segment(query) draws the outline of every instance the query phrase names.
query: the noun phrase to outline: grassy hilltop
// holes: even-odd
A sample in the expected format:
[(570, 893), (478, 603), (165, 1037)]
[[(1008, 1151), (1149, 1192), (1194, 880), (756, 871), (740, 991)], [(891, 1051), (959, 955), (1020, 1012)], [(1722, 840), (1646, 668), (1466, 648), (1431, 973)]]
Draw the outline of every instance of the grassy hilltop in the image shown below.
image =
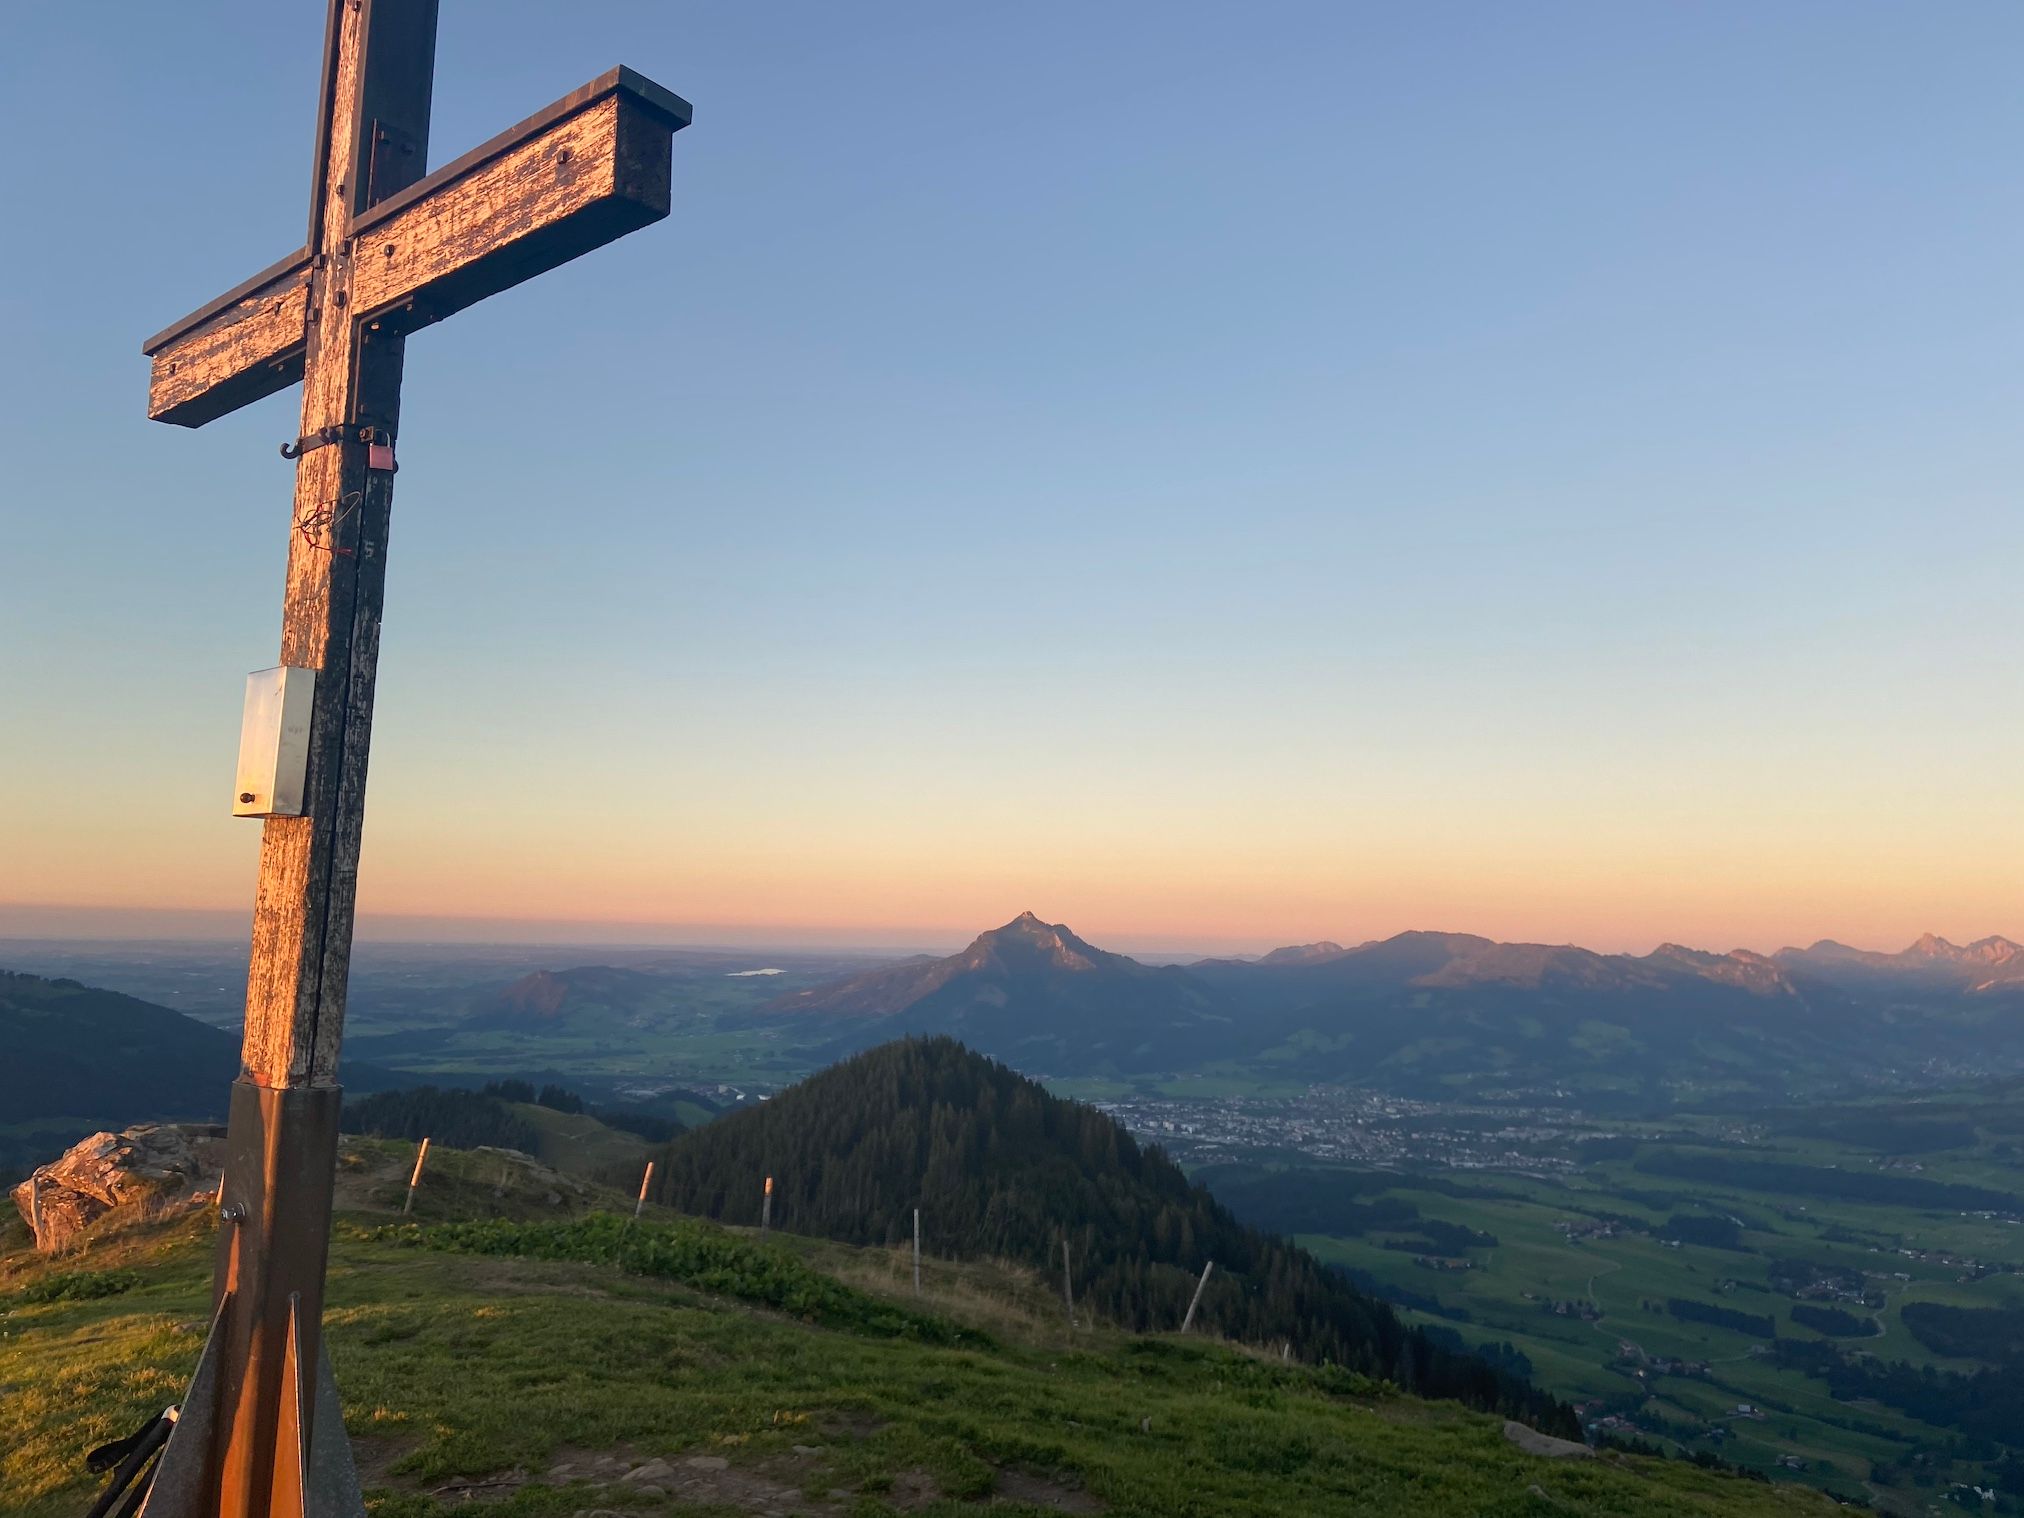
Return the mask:
[[(412, 1146), (365, 1140), (347, 1144), (330, 1276), (328, 1336), (373, 1513), (381, 1518), (448, 1513), (477, 1500), (499, 1517), (601, 1513), (963, 1514), (1273, 1515), (1292, 1514), (1786, 1514), (1825, 1511), (1825, 1499), (1653, 1458), (1544, 1459), (1507, 1442), (1498, 1419), (1406, 1396), (1343, 1371), (1283, 1362), (1215, 1342), (1065, 1323), (1052, 1283), (1014, 1266), (929, 1260), (923, 1297), (915, 1299), (901, 1254), (720, 1227), (656, 1210), (637, 1228), (606, 1211), (626, 1201), (495, 1151), (433, 1151), (413, 1227), (396, 1216)], [(0, 1241), (0, 1491), (24, 1518), (77, 1514), (90, 1500), (81, 1454), (177, 1397), (198, 1351), (208, 1295), (212, 1215), (203, 1211), (149, 1224), (107, 1218), (81, 1253), (49, 1262), (32, 1257), (17, 1223)]]

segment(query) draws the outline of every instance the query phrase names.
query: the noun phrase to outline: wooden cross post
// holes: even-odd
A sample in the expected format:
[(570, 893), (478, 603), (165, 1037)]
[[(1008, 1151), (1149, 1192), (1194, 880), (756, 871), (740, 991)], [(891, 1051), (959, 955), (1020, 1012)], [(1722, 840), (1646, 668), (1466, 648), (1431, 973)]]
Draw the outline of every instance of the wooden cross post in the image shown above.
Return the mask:
[[(146, 1518), (358, 1515), (363, 1509), (319, 1332), (340, 1102), (338, 1075), (380, 628), (405, 335), (669, 214), (672, 134), (691, 119), (686, 102), (623, 67), (609, 72), (463, 157), (425, 175), (438, 0), (329, 0), (308, 237), (304, 247), (151, 339), (150, 418), (193, 428), (300, 380), (300, 435), (282, 451), (295, 460), (280, 660), (313, 680), (304, 784), (299, 809), (265, 811), (240, 1079), (233, 1089), (212, 1332), (143, 1510)], [(526, 391), (498, 435), (524, 437)]]

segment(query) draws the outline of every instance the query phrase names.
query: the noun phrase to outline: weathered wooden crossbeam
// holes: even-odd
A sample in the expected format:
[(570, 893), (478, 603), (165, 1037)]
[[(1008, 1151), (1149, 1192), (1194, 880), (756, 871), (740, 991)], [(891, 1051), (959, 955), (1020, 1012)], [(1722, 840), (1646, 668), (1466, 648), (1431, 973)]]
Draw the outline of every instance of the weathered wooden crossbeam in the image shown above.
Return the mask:
[(161, 1457), (139, 1518), (365, 1518), (333, 1378), (321, 1342), (321, 1316), (340, 1100), (339, 1071), (408, 333), (669, 214), (672, 135), (691, 121), (688, 103), (626, 69), (616, 69), (426, 177), (438, 0), (329, 0), (309, 235), (305, 248), (150, 339), (149, 416), (193, 428), (298, 381), (304, 390), (296, 439), (282, 450), (295, 462), (279, 664), (313, 677), (299, 810), (266, 814), (253, 921), (240, 1078), (233, 1087), (212, 1332)]
[[(669, 214), (671, 132), (690, 123), (688, 102), (621, 66), (355, 217), (350, 224), (350, 316), (392, 336), (412, 332)], [(147, 414), (153, 419), (194, 428), (301, 380), (319, 261), (301, 250), (149, 339), (142, 349), (153, 361)]]

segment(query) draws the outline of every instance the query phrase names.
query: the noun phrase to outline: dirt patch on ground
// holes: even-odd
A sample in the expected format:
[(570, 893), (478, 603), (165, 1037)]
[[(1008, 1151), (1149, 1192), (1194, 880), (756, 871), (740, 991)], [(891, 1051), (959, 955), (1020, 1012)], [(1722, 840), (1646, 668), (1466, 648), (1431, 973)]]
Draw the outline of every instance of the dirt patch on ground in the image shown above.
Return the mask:
[(841, 1499), (811, 1497), (803, 1488), (805, 1465), (802, 1461), (775, 1462), (767, 1467), (734, 1466), (723, 1456), (697, 1455), (643, 1458), (632, 1452), (600, 1452), (577, 1449), (559, 1450), (545, 1472), (516, 1469), (429, 1484), (390, 1474), (389, 1469), (416, 1442), (412, 1440), (360, 1440), (357, 1446), (362, 1486), (421, 1492), (447, 1506), (483, 1506), (504, 1501), (529, 1486), (570, 1488), (581, 1497), (583, 1512), (604, 1512), (610, 1502), (627, 1511), (656, 1509), (664, 1502), (794, 1518), (836, 1518), (843, 1506)]
[(942, 1494), (938, 1484), (930, 1473), (918, 1468), (911, 1468), (895, 1476), (889, 1489), (879, 1495), (880, 1499), (893, 1508), (903, 1512), (920, 1510), (941, 1501)]
[(832, 1439), (861, 1441), (869, 1438), (889, 1426), (889, 1421), (867, 1413), (846, 1411), (826, 1414), (818, 1425), (826, 1436)]
[(390, 1468), (421, 1443), (418, 1436), (383, 1437), (354, 1435), (351, 1441), (354, 1460), (362, 1487), (368, 1488), (395, 1484), (397, 1479), (390, 1474)]
[(1057, 1479), (1022, 1471), (1008, 1469), (999, 1472), (994, 1491), (994, 1501), (1028, 1504), (1068, 1514), (1087, 1515), (1104, 1513), (1107, 1509), (1103, 1502), (1080, 1488), (1068, 1485)]
[(840, 1499), (810, 1496), (802, 1487), (803, 1474), (794, 1469), (794, 1462), (772, 1462), (763, 1466), (733, 1466), (725, 1456), (691, 1455), (649, 1459), (621, 1471), (614, 1480), (607, 1461), (599, 1461), (596, 1470), (572, 1477), (552, 1469), (551, 1479), (596, 1480), (631, 1496), (665, 1497), (679, 1504), (729, 1508), (737, 1511), (778, 1515), (782, 1518), (833, 1518), (843, 1508)]
[[(839, 1518), (853, 1499), (847, 1492), (810, 1494), (811, 1476), (818, 1491), (823, 1486), (825, 1445), (794, 1445), (792, 1454), (736, 1464), (725, 1456), (700, 1452), (653, 1457), (625, 1446), (604, 1451), (567, 1447), (556, 1450), (543, 1471), (512, 1470), (446, 1481), (424, 1482), (394, 1474), (391, 1468), (420, 1442), (413, 1437), (367, 1438), (354, 1441), (361, 1482), (366, 1487), (424, 1493), (447, 1506), (483, 1506), (504, 1501), (530, 1485), (568, 1489), (584, 1514), (657, 1509), (662, 1503), (788, 1518)], [(1000, 1471), (989, 1506), (1018, 1503), (1075, 1516), (1105, 1513), (1105, 1503), (1057, 1476), (1018, 1470)], [(887, 1489), (873, 1493), (884, 1505), (903, 1513), (924, 1511), (945, 1500), (932, 1473), (917, 1467), (898, 1473)], [(871, 1432), (881, 1425), (872, 1418), (853, 1419)]]
[(457, 1479), (428, 1490), (428, 1495), (445, 1504), (484, 1504), (506, 1501), (530, 1483), (529, 1473), (517, 1469), (503, 1475), (484, 1478)]

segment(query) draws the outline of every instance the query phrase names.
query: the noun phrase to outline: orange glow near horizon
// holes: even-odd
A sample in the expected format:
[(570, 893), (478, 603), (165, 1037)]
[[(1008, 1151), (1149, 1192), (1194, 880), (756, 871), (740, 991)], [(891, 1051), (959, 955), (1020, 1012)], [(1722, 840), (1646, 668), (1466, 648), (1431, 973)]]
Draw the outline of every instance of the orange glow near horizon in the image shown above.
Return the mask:
[[(2024, 929), (2011, 905), (2024, 899), (2024, 872), (2007, 852), (1965, 853), (1958, 837), (1851, 836), (1839, 844), (1782, 833), (1751, 850), (1685, 829), (1510, 830), (1497, 839), (1423, 830), (1378, 818), (1268, 845), (1219, 837), (1220, 827), (1178, 825), (1138, 841), (1096, 828), (909, 832), (896, 828), (754, 829), (740, 842), (702, 826), (573, 830), (579, 821), (538, 816), (511, 832), (473, 832), (437, 816), (390, 817), (387, 807), (370, 824), (361, 888), (362, 936), (405, 936), (402, 920), (467, 922), (455, 936), (514, 938), (521, 923), (556, 941), (580, 924), (586, 939), (656, 941), (954, 945), (1029, 908), (1101, 945), (1207, 952), (1256, 950), (1324, 938), (1353, 943), (1420, 927), (1640, 953), (1664, 941), (1765, 951), (1826, 937), (1894, 951), (1928, 929), (1958, 940)], [(171, 831), (82, 840), (73, 824), (56, 849), (17, 828), (7, 851), (33, 868), (8, 882), (0, 934), (60, 922), (71, 933), (101, 917), (115, 933), (122, 911), (242, 912), (250, 898), (256, 830), (206, 828), (203, 848)], [(104, 867), (110, 849), (125, 847), (115, 884)]]

